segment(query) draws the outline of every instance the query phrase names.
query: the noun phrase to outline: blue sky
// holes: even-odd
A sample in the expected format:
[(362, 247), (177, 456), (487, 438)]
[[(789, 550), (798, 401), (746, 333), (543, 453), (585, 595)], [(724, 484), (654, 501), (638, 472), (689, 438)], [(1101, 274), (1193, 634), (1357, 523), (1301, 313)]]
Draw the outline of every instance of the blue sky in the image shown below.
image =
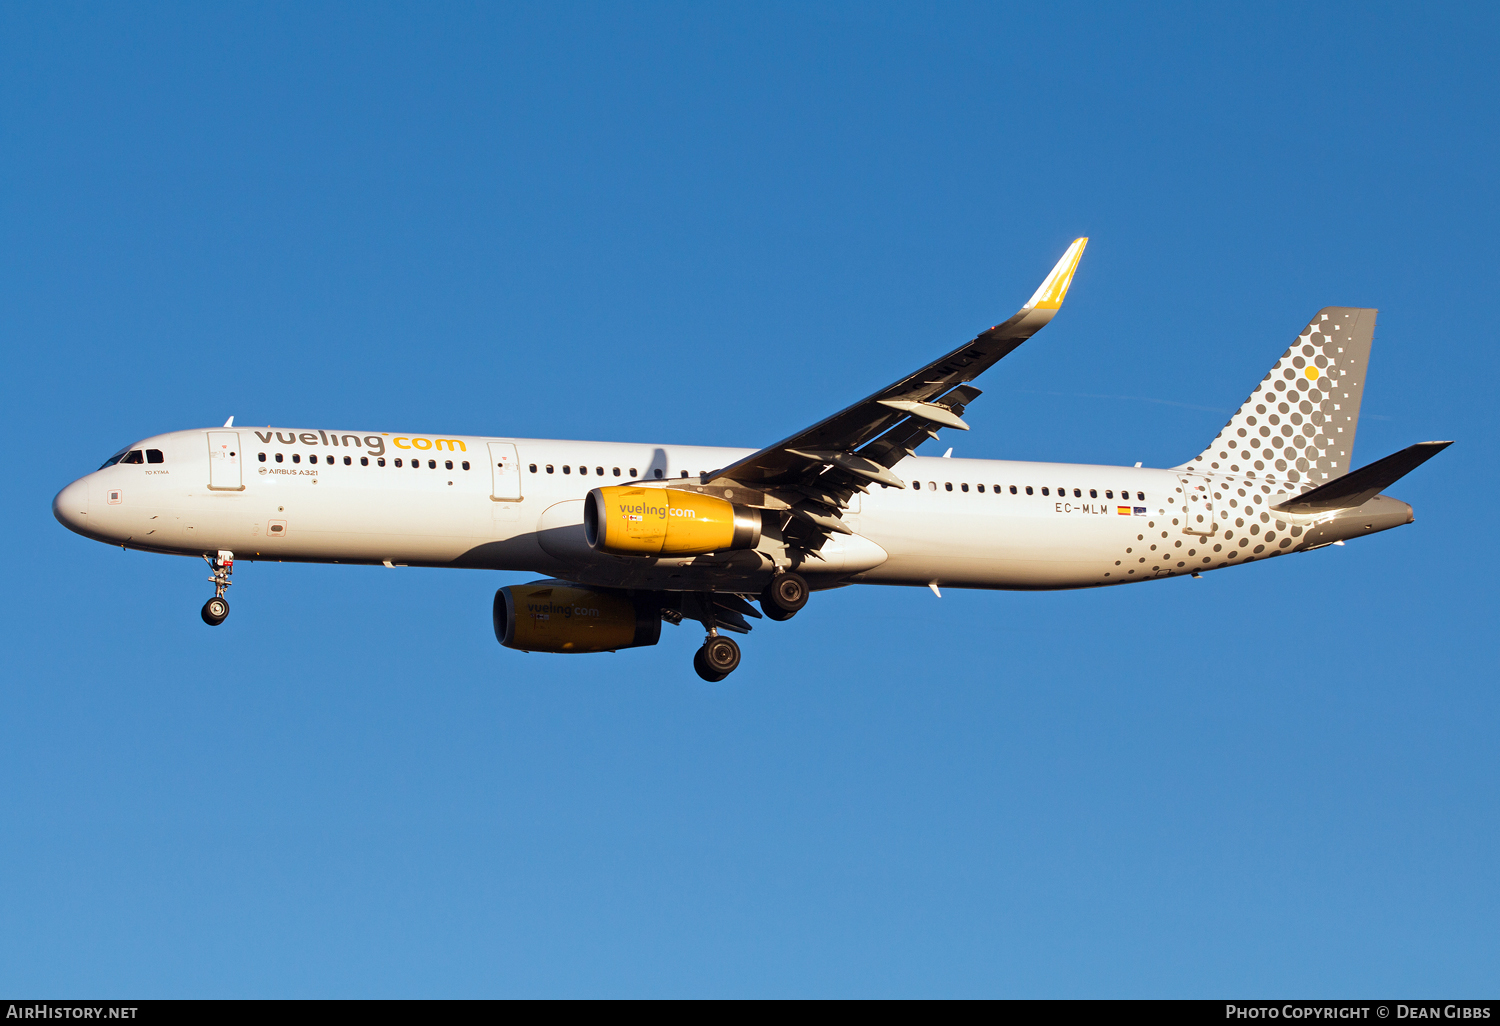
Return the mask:
[[(45, 996), (924, 996), (1492, 996), (1500, 965), (1500, 725), (1489, 526), (1496, 506), (1496, 14), (1482, 5), (455, 5), (7, 5), (0, 13), (0, 422), (11, 445), (0, 523), (10, 541), (0, 593), (0, 992)], [(860, 588), (820, 595), (794, 621), (757, 628), (732, 679), (710, 687), (691, 672), (694, 630), (665, 628), (661, 646), (612, 656), (552, 657), (501, 650), (489, 630), (490, 597), (519, 574), (241, 564), (226, 625), (204, 628), (205, 569), (194, 561), (116, 551), (67, 533), (49, 514), (52, 494), (125, 443), (164, 430), (237, 422), (760, 446), (853, 401), (1013, 313), (1075, 235), (1093, 238), (1059, 318), (984, 378), (956, 455), (1166, 466), (1196, 454), (1320, 306), (1380, 307), (1355, 463), (1431, 438), (1457, 444), (1390, 490), (1416, 507), (1415, 525), (1292, 559), (1124, 589), (1042, 595)]]

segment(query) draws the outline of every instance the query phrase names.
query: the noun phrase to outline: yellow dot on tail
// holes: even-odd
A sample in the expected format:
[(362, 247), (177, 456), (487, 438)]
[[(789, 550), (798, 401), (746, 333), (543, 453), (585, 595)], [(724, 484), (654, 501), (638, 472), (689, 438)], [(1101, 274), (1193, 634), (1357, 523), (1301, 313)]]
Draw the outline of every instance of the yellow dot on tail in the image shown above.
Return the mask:
[(1314, 381), (1318, 379), (1319, 375), (1319, 370), (1314, 366), (1308, 366), (1305, 371), (1305, 374), (1308, 379)]

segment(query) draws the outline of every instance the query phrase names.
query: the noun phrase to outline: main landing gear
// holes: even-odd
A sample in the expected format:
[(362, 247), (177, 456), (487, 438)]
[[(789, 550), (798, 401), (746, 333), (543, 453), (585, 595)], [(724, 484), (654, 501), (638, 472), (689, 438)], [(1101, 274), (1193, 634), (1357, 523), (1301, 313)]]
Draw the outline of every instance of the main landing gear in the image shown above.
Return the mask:
[(224, 597), (225, 590), (234, 583), (230, 580), (233, 570), (233, 552), (226, 550), (220, 550), (215, 557), (203, 556), (214, 572), (209, 582), (215, 585), (215, 596), (209, 599), (202, 608), (201, 615), (204, 622), (211, 626), (218, 626), (229, 616), (230, 608)]
[(740, 664), (741, 652), (736, 642), (730, 638), (711, 632), (704, 644), (695, 654), (693, 661), (694, 668), (701, 678), (710, 682), (722, 681)]
[(809, 589), (806, 580), (796, 573), (784, 572), (776, 575), (762, 593), (760, 599), (761, 609), (766, 616), (775, 621), (787, 621), (806, 605), (809, 595)]
[[(693, 600), (688, 615), (700, 620), (707, 629), (707, 638), (693, 658), (694, 669), (702, 679), (711, 682), (722, 681), (739, 666), (741, 658), (740, 648), (734, 640), (719, 633), (719, 627), (744, 633), (750, 629), (744, 618), (759, 616), (754, 607), (737, 595), (710, 594)], [(807, 603), (810, 588), (804, 578), (792, 572), (781, 572), (776, 575), (760, 596), (761, 613), (774, 620), (783, 621), (789, 619)], [(683, 614), (680, 610), (672, 622), (680, 622)]]

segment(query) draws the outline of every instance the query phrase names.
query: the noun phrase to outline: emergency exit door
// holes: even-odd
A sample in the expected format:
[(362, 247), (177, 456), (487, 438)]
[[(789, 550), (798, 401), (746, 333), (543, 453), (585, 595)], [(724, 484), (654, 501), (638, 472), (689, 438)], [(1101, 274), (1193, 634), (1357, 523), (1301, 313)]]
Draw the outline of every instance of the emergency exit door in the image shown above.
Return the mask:
[(241, 454), (238, 431), (209, 431), (208, 435), (209, 457), (209, 490), (239, 491), (244, 489), (241, 474)]
[(492, 442), (488, 444), (492, 477), (492, 498), (496, 501), (514, 502), (522, 500), (520, 469), (515, 444)]

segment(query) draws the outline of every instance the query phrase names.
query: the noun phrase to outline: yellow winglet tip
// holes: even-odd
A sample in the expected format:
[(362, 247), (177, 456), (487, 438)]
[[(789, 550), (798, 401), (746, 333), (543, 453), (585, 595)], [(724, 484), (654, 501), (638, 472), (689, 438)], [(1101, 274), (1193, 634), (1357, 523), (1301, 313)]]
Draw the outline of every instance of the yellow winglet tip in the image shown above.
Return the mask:
[(1070, 246), (1026, 305), (1026, 309), (1056, 310), (1060, 308), (1064, 299), (1084, 249), (1088, 241), (1088, 237), (1080, 237), (1072, 242)]

